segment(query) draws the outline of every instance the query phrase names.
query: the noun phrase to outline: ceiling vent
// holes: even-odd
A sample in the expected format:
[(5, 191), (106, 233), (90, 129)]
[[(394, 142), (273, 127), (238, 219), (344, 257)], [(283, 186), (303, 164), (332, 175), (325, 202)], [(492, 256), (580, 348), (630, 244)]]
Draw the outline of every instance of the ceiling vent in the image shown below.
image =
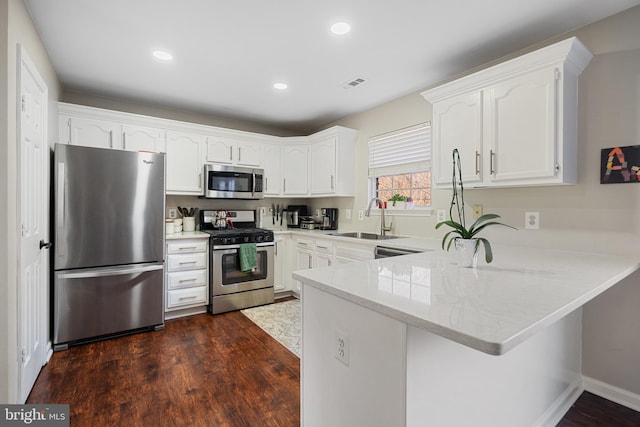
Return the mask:
[(343, 84), (342, 87), (345, 89), (350, 89), (358, 86), (364, 83), (365, 83), (365, 79), (361, 78), (355, 78)]

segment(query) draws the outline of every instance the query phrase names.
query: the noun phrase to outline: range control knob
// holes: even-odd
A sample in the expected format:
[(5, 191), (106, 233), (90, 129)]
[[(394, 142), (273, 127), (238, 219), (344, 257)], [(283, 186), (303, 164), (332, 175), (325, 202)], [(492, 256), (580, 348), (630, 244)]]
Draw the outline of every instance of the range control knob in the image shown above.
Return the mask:
[(244, 242), (246, 243), (250, 242), (250, 236), (244, 236), (243, 239)]
[(264, 240), (264, 236), (260, 235), (258, 235), (255, 237), (255, 241), (258, 242), (262, 242)]

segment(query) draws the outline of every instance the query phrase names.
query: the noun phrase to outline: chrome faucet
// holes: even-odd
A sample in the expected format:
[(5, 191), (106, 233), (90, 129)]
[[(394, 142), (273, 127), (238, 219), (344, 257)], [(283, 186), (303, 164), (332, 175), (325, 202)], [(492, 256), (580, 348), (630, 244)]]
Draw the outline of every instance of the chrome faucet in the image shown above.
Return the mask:
[(384, 202), (377, 197), (373, 197), (370, 201), (365, 216), (369, 217), (371, 213), (371, 209), (374, 202), (380, 205), (381, 218), (380, 227), (380, 234), (383, 238), (385, 236), (387, 231), (391, 231), (392, 224), (387, 227), (385, 223), (385, 213)]

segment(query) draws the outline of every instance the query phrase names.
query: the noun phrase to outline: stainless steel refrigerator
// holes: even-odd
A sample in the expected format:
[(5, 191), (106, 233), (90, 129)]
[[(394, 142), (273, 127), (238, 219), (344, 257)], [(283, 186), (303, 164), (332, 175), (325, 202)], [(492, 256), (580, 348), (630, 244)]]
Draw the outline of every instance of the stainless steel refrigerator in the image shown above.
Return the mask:
[(164, 324), (163, 294), (165, 179), (165, 154), (105, 149), (55, 144), (53, 175), (55, 193), (53, 200), (54, 224), (54, 262), (52, 298), (53, 324), (52, 330), (54, 350), (62, 350), (73, 344), (146, 328), (162, 328)]

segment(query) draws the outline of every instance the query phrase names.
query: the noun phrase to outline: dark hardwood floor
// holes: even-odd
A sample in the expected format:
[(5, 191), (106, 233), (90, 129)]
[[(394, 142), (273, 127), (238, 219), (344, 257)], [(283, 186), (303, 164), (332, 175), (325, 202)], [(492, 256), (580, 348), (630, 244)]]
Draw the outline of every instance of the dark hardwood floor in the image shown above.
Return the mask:
[(71, 426), (294, 426), (300, 425), (300, 363), (297, 357), (238, 311), (214, 316), (203, 314), (165, 322), (165, 330), (132, 335), (84, 345), (55, 353), (38, 377), (27, 403), (64, 403), (70, 405)]
[[(144, 333), (88, 344), (54, 354), (48, 365), (43, 368), (26, 403), (65, 403), (70, 405), (71, 426), (123, 426), (230, 426), (300, 426), (300, 360), (238, 311), (214, 316), (206, 314), (168, 321), (164, 331)], [(640, 426), (640, 413), (585, 392), (557, 426), (563, 427)]]

